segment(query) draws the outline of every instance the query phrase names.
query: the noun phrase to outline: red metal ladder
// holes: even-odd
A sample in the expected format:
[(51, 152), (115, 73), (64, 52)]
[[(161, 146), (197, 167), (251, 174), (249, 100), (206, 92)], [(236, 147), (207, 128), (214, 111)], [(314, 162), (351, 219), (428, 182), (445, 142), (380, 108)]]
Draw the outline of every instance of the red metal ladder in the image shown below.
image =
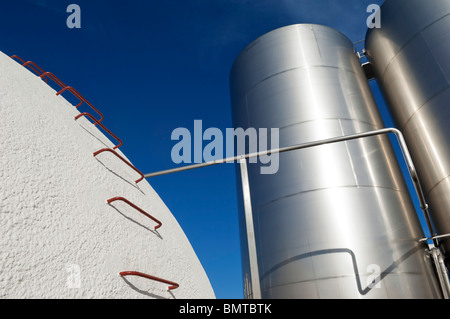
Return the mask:
[[(52, 81), (62, 88), (55, 94), (59, 96), (66, 91), (71, 92), (74, 96), (80, 100), (80, 103), (73, 107), (78, 109), (84, 102), (101, 117), (98, 119), (86, 112), (80, 114), (75, 117), (75, 121), (84, 116), (88, 117), (94, 121), (93, 125), (98, 125), (112, 137), (119, 142), (113, 149), (105, 148), (95, 152), (94, 157), (104, 152), (109, 152), (113, 154), (128, 166), (138, 173), (141, 177), (134, 183), (138, 183), (146, 177), (134, 166), (115, 151), (118, 148), (123, 145), (122, 141), (101, 123), (104, 119), (103, 114), (96, 108), (75, 89), (70, 86), (68, 86), (55, 75), (53, 73), (44, 71), (42, 68), (32, 61), (27, 61), (16, 55), (11, 56), (11, 58), (21, 61), (23, 67), (31, 69), (35, 73), (48, 84), (48, 79), (52, 80)], [(178, 288), (180, 284), (140, 272), (132, 271), (119, 272), (119, 276), (137, 276), (168, 284), (171, 286), (167, 287), (169, 291)], [(109, 204), (116, 201), (120, 201), (124, 202), (157, 223), (154, 229), (156, 230), (162, 226), (162, 223), (139, 207), (123, 197), (114, 197), (106, 201)]]

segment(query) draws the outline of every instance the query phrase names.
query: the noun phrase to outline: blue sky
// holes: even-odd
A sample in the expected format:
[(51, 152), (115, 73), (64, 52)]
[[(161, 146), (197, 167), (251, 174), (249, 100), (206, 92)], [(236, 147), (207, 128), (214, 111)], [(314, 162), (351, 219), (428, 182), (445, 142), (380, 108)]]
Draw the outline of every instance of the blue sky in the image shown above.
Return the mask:
[[(171, 132), (178, 127), (193, 129), (194, 120), (203, 120), (203, 128), (216, 127), (224, 130), (232, 126), (229, 93), (229, 74), (234, 58), (252, 41), (263, 34), (279, 27), (299, 23), (315, 23), (330, 26), (344, 33), (354, 42), (364, 39), (366, 31), (367, 8), (369, 4), (382, 4), (382, 0), (167, 0), (160, 1), (144, 0), (118, 1), (114, 0), (15, 0), (2, 3), (0, 9), (0, 50), (9, 55), (17, 54), (27, 60), (31, 60), (60, 77), (65, 83), (74, 87), (105, 114), (105, 125), (125, 142), (121, 149), (142, 173), (149, 173), (178, 166), (171, 161), (171, 150), (176, 142), (171, 140)], [(185, 231), (208, 275), (218, 298), (243, 298), (234, 163), (148, 179), (150, 184), (157, 190)], [(73, 2), (81, 7), (81, 29), (68, 29), (66, 8)], [(377, 91), (375, 96), (385, 115), (384, 104), (380, 95)], [(393, 126), (388, 117), (385, 125)]]

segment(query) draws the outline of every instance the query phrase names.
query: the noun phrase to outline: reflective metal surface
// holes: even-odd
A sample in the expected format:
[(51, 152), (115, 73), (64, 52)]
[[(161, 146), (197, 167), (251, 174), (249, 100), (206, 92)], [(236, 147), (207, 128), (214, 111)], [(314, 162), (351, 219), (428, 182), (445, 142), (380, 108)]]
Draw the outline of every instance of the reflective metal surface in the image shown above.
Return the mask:
[[(387, 0), (381, 8), (382, 18), (382, 28), (370, 30), (366, 38), (367, 55), (371, 62), (376, 76), (397, 126), (403, 133), (408, 144), (430, 208), (430, 213), (439, 234), (450, 233), (450, 103), (450, 0)], [(450, 252), (450, 238), (443, 238), (443, 243), (447, 256)]]
[[(441, 296), (425, 247), (417, 241), (424, 236), (387, 135), (377, 136), (280, 154), (278, 173), (270, 175), (260, 175), (260, 164), (248, 164), (248, 170), (262, 298), (437, 298)], [(383, 125), (364, 74), (350, 42), (344, 35), (327, 27), (316, 25), (294, 25), (275, 30), (255, 40), (236, 59), (231, 72), (231, 95), (234, 127), (280, 128), (280, 147), (284, 147), (329, 138), (380, 129)], [(240, 218), (245, 297), (253, 298), (243, 205), (241, 197)], [(242, 196), (242, 191), (238, 174), (238, 195)]]

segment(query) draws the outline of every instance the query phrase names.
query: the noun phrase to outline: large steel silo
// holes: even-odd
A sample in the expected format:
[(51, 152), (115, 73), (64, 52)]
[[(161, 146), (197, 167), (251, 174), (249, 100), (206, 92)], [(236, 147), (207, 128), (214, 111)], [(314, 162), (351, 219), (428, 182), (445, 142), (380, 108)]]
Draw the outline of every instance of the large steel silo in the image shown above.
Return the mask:
[[(450, 0), (387, 0), (381, 8), (381, 28), (369, 30), (366, 37), (366, 45), (367, 55), (373, 67), (375, 75), (398, 128), (403, 132), (417, 169), (437, 232), (441, 235), (450, 233), (450, 73)], [(447, 256), (450, 252), (450, 238), (443, 238), (442, 244)]]
[[(261, 298), (437, 298), (441, 296), (426, 249), (418, 240), (424, 236), (388, 136), (378, 136), (279, 154), (279, 171), (275, 174), (261, 174), (261, 164), (248, 164), (248, 171), (261, 292)], [(334, 29), (318, 25), (303, 24), (284, 27), (265, 34), (250, 44), (237, 58), (232, 68), (230, 82), (234, 126), (244, 128), (279, 128), (280, 147), (289, 146), (329, 138), (380, 129), (383, 124), (358, 58), (349, 39)], [(240, 215), (241, 225), (245, 298), (253, 298), (244, 216), (241, 210)]]

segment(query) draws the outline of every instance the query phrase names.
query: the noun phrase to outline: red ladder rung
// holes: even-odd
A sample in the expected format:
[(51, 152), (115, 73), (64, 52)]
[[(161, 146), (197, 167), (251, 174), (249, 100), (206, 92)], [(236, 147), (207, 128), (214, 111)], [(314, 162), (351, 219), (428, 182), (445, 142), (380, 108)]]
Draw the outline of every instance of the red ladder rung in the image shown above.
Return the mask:
[(78, 120), (80, 117), (85, 116), (86, 116), (92, 119), (93, 120), (95, 125), (99, 125), (101, 127), (111, 136), (119, 142), (120, 143), (112, 148), (115, 149), (116, 149), (123, 145), (123, 142), (115, 135), (101, 123), (92, 116), (91, 114), (87, 113), (81, 113), (75, 117), (75, 120)]
[(23, 64), (24, 68), (25, 67), (29, 66), (29, 68), (36, 72), (39, 75), (41, 75), (46, 72), (45, 71), (35, 63), (31, 61), (28, 61)]
[(88, 104), (99, 116), (100, 114), (100, 119), (96, 120), (96, 122), (102, 122), (104, 118), (103, 114), (88, 101), (77, 91), (72, 87), (68, 86), (61, 81), (57, 76), (50, 72), (45, 71), (35, 63), (31, 61), (25, 62), (25, 60), (20, 57), (16, 55), (12, 55), (10, 59), (16, 59), (20, 61), (24, 67), (28, 67), (38, 74), (40, 78), (42, 78), (48, 83), (48, 77), (52, 80), (62, 88), (57, 94), (58, 96), (67, 90), (68, 90), (80, 100), (79, 104), (74, 107), (78, 108), (84, 103)]
[(177, 283), (163, 279), (157, 277), (142, 273), (134, 271), (127, 271), (123, 272), (120, 272), (119, 275), (123, 277), (124, 276), (137, 276), (160, 282), (165, 283), (169, 285), (168, 290), (172, 290), (177, 288), (180, 286)]
[(118, 154), (113, 150), (109, 148), (105, 148), (98, 151), (93, 154), (94, 156), (95, 157), (100, 154), (104, 152), (109, 152), (113, 154), (125, 163), (140, 175), (142, 177), (135, 181), (135, 183), (138, 183), (144, 179), (144, 174), (141, 172), (134, 166), (121, 156)]
[(57, 76), (50, 72), (44, 72), (39, 76), (42, 78), (48, 77), (49, 78), (52, 80), (62, 88), (68, 87), (57, 77)]
[[(10, 59), (15, 59), (19, 60), (22, 64), (23, 68), (24, 67), (30, 66), (28, 67), (37, 74), (40, 75), (45, 72), (44, 71), (44, 70), (38, 66), (38, 65), (31, 61), (25, 62), (25, 60), (16, 55), (14, 55), (10, 57), (12, 58)], [(45, 78), (46, 83), (48, 83), (48, 80)]]
[(84, 102), (90, 106), (99, 116), (100, 114), (100, 119), (99, 119), (95, 121), (99, 122), (103, 121), (104, 117), (102, 113), (89, 102), (76, 90), (73, 87), (67, 86), (63, 88), (62, 89), (62, 90), (57, 93), (58, 97), (60, 95), (67, 90), (69, 91), (78, 98), (81, 102), (81, 103), (74, 107), (76, 107), (77, 108), (83, 104), (83, 102)]
[(22, 66), (25, 62), (26, 61), (17, 55), (14, 55), (9, 58), (13, 59), (17, 59), (21, 61), (19, 62), (22, 62)]
[(158, 224), (159, 225), (156, 225), (154, 229), (156, 230), (162, 226), (162, 222), (157, 219), (146, 212), (128, 200), (122, 197), (115, 197), (108, 200), (107, 201), (108, 204), (112, 204), (111, 203), (116, 201), (120, 201), (124, 202), (152, 220)]

